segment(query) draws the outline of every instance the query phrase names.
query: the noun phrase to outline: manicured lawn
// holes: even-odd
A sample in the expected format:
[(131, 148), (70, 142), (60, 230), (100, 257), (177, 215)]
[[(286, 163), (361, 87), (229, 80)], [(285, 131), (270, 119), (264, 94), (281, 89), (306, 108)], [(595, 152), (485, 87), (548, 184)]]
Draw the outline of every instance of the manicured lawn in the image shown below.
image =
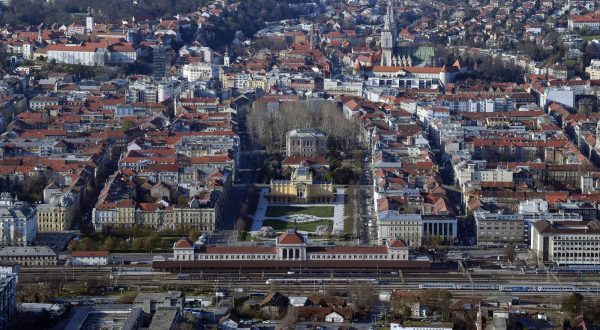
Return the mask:
[(588, 36), (582, 36), (582, 38), (584, 42), (588, 42), (588, 41), (596, 39), (600, 39), (600, 35), (590, 35)]
[(289, 215), (297, 214), (301, 214), (310, 215), (323, 218), (330, 218), (334, 216), (334, 206), (311, 206), (307, 207), (291, 206), (268, 206), (265, 215), (267, 217), (279, 217)]
[(263, 223), (264, 226), (271, 226), (274, 230), (279, 231), (295, 228), (298, 230), (303, 231), (314, 232), (318, 226), (323, 225), (327, 225), (331, 231), (333, 224), (333, 220), (320, 220), (301, 223), (296, 223), (296, 224), (292, 221), (287, 222), (282, 220), (272, 219), (265, 219)]

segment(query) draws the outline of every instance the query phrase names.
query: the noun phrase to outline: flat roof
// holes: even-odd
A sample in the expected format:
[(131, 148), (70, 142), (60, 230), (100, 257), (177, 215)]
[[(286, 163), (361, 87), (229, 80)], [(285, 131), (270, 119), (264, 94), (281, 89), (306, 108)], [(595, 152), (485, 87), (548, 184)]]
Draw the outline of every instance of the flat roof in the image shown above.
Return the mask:
[(27, 257), (38, 256), (52, 256), (56, 257), (57, 255), (53, 250), (46, 246), (24, 246), (26, 247), (18, 246), (14, 246), (10, 247), (5, 247), (0, 250), (0, 257), (10, 257), (23, 256)]
[(170, 329), (174, 323), (176, 323), (179, 317), (179, 311), (177, 307), (159, 307), (155, 312), (153, 316), (150, 324), (148, 330), (159, 330)]
[(137, 329), (137, 326), (142, 317), (142, 308), (131, 305), (113, 304), (109, 305), (97, 305), (90, 307), (84, 307), (77, 309), (65, 328), (66, 330), (93, 329), (104, 329), (102, 328), (129, 330)]

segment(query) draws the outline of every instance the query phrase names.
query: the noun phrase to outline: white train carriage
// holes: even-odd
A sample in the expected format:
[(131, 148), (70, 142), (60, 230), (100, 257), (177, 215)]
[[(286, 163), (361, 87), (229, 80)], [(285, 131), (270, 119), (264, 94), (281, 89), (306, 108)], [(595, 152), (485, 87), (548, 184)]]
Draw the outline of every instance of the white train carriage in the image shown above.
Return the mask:
[(537, 287), (534, 285), (500, 285), (498, 289), (500, 290), (498, 291), (513, 292), (532, 292), (536, 291)]
[(283, 278), (279, 279), (268, 279), (266, 282), (267, 285), (274, 284), (338, 284), (357, 283), (361, 283), (377, 285), (380, 282), (376, 279), (364, 278)]
[(420, 283), (419, 285), (419, 289), (457, 289), (457, 285), (453, 283)]
[(577, 288), (573, 285), (562, 285), (552, 284), (549, 284), (545, 285), (537, 285), (537, 291), (540, 292), (575, 292)]
[(589, 293), (593, 293), (600, 292), (600, 287), (596, 286), (595, 287), (587, 286), (577, 286), (576, 288), (576, 292)]
[(457, 284), (457, 289), (460, 290), (498, 290), (498, 286), (497, 284), (489, 283), (472, 283), (474, 284), (468, 283), (463, 283), (461, 284)]

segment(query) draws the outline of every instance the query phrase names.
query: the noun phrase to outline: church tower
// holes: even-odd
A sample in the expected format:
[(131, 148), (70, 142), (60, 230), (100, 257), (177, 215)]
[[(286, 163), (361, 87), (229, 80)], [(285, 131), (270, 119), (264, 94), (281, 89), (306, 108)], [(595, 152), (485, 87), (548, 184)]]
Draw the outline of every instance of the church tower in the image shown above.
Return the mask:
[(86, 32), (87, 34), (91, 34), (94, 30), (94, 18), (92, 14), (92, 11), (89, 7), (88, 10), (88, 14), (86, 18)]
[(313, 23), (311, 29), (309, 36), (309, 41), (311, 50), (313, 50), (317, 48), (318, 42), (318, 38), (315, 26), (315, 23)]
[(225, 53), (223, 59), (223, 65), (227, 67), (231, 66), (230, 65), (230, 56), (229, 52), (228, 45), (226, 45)]
[(381, 32), (381, 50), (382, 48), (381, 65), (384, 66), (389, 66), (393, 65), (392, 60), (394, 49), (395, 49), (396, 37), (395, 18), (393, 5), (392, 0), (388, 0), (388, 4), (386, 14), (384, 18), (384, 26)]
[(600, 121), (598, 121), (596, 128), (596, 139), (595, 148), (598, 149), (600, 148)]

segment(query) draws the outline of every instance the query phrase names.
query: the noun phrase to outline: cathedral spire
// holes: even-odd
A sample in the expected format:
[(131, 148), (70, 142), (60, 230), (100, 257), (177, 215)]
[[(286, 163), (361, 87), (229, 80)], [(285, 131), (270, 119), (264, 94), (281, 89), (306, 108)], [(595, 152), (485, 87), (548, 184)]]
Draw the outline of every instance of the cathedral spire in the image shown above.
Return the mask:
[(389, 0), (387, 1), (387, 5), (386, 14), (384, 20), (384, 29), (387, 30), (394, 30), (394, 22), (395, 20), (394, 15), (393, 0)]
[(395, 21), (393, 4), (393, 0), (387, 0), (387, 9), (386, 14), (384, 18), (384, 26), (381, 32), (381, 38), (380, 42), (381, 44), (382, 54), (381, 65), (386, 66), (392, 65), (392, 59), (396, 42)]

